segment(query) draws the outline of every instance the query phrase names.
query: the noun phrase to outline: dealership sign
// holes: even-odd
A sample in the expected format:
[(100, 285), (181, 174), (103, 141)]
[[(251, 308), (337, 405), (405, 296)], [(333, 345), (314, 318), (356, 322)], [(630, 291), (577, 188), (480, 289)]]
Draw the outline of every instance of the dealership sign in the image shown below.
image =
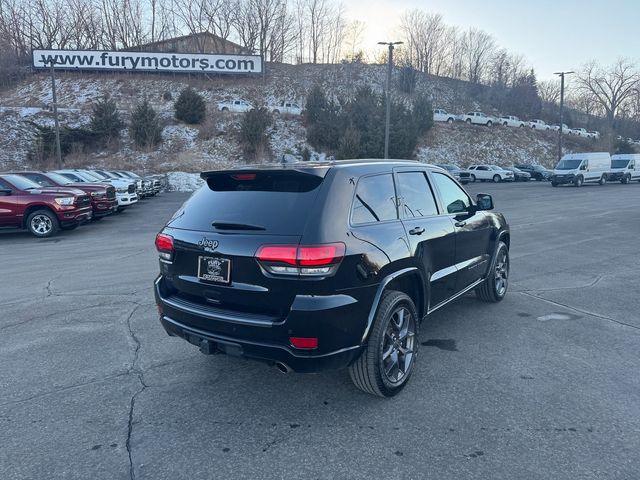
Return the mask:
[(33, 67), (38, 68), (50, 68), (52, 63), (55, 69), (66, 70), (84, 70), (150, 72), (197, 73), (241, 74), (252, 73), (262, 73), (263, 69), (262, 57), (257, 55), (211, 54), (161, 53), (149, 52), (103, 51), (79, 50), (33, 50)]

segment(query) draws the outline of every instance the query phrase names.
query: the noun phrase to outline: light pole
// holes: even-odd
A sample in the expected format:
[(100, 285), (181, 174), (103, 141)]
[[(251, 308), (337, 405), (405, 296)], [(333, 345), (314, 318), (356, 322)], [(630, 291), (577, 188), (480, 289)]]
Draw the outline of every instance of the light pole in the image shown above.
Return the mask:
[(403, 42), (400, 41), (396, 42), (378, 42), (379, 45), (388, 45), (388, 68), (386, 84), (386, 110), (385, 133), (385, 137), (384, 158), (389, 159), (389, 147), (390, 125), (390, 93), (393, 64), (393, 54), (394, 46), (397, 45), (403, 44)]
[(559, 129), (558, 152), (558, 161), (560, 161), (562, 157), (563, 135), (563, 120), (564, 98), (565, 75), (570, 75), (576, 72), (570, 71), (564, 72), (556, 72), (553, 74), (560, 76), (561, 81), (560, 104), (560, 120)]
[(50, 70), (52, 85), (52, 95), (53, 109), (55, 129), (56, 141), (57, 168), (62, 170), (62, 161), (60, 139), (59, 124), (57, 106), (56, 86), (54, 69), (55, 61), (52, 55), (50, 59)]

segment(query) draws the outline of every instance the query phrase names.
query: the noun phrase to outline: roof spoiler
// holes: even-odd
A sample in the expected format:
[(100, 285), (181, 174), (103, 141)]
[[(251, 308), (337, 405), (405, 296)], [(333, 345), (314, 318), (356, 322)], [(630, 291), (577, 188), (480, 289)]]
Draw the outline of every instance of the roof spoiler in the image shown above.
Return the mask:
[(324, 177), (330, 168), (329, 166), (298, 166), (300, 167), (271, 165), (267, 167), (253, 167), (249, 166), (225, 170), (219, 170), (205, 171), (200, 173), (200, 177), (205, 180), (216, 176), (260, 174), (279, 175), (307, 175), (317, 177)]

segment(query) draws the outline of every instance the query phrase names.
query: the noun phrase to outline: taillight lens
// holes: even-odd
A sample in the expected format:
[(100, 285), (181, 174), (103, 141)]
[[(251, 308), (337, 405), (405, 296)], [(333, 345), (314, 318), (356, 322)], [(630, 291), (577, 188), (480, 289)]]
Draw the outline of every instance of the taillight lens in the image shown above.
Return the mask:
[(174, 246), (173, 237), (167, 234), (159, 233), (156, 237), (155, 241), (155, 245), (160, 257), (165, 260), (171, 261), (173, 257), (174, 250)]
[(289, 339), (292, 346), (298, 349), (314, 349), (318, 348), (318, 337), (290, 337)]
[(346, 248), (342, 242), (318, 245), (263, 245), (257, 250), (256, 257), (265, 270), (271, 274), (280, 275), (324, 276), (333, 274), (344, 257)]

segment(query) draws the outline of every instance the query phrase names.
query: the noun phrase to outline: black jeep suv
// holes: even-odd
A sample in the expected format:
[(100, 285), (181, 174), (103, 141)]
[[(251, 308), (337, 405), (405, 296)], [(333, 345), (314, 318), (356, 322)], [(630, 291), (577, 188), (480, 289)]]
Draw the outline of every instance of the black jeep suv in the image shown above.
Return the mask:
[(410, 161), (362, 160), (243, 168), (202, 173), (205, 184), (177, 212), (157, 236), (156, 247), (160, 256), (160, 274), (154, 285), (162, 325), (169, 334), (182, 337), (208, 354), (223, 353), (266, 361), (283, 371), (310, 372), (348, 367), (354, 384), (371, 395), (392, 396), (402, 389), (412, 373), (418, 347), (417, 333), (422, 318), (473, 288), (481, 300), (499, 302), (507, 292), (510, 233), (503, 215), (493, 212), (492, 197), (480, 193), (475, 201), (441, 168)]

